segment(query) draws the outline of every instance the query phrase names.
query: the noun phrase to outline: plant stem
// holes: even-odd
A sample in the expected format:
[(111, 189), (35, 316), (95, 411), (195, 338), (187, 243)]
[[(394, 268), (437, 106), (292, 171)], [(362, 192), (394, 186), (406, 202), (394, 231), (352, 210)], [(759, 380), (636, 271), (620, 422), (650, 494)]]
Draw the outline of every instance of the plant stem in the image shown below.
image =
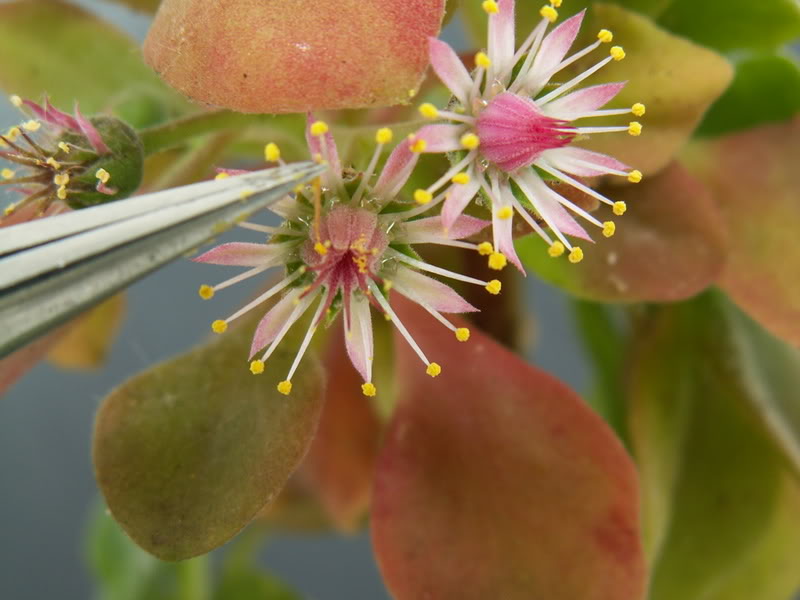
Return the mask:
[(183, 562), (178, 565), (178, 591), (177, 600), (208, 600), (210, 589), (209, 559), (207, 555), (194, 558)]

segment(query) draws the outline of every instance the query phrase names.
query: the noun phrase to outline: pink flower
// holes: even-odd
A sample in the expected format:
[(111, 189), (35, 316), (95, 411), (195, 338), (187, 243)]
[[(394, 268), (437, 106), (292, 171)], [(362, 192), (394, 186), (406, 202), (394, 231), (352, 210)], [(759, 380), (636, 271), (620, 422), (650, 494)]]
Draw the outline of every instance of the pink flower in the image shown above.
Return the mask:
[[(207, 251), (194, 261), (250, 268), (246, 271), (215, 286), (201, 285), (200, 296), (207, 299), (218, 291), (272, 268), (284, 268), (285, 276), (263, 294), (227, 318), (213, 322), (212, 329), (219, 334), (226, 331), (228, 324), (276, 295), (282, 295), (257, 326), (250, 349), (250, 369), (255, 375), (263, 372), (267, 360), (292, 326), (315, 304), (313, 317), (285, 380), (277, 388), (287, 395), (291, 390), (291, 380), (320, 322), (343, 310), (347, 355), (364, 380), (362, 391), (366, 396), (377, 393), (372, 380), (373, 346), (371, 306), (391, 321), (434, 377), (442, 370), (436, 362), (431, 362), (390, 306), (389, 293), (391, 289), (420, 305), (462, 341), (467, 341), (470, 331), (454, 326), (442, 313), (461, 313), (477, 310), (446, 285), (428, 274), (438, 275), (486, 287), (490, 293), (500, 293), (499, 281), (483, 281), (427, 264), (412, 250), (415, 244), (440, 244), (479, 249), (478, 245), (461, 240), (481, 231), (489, 223), (466, 215), (454, 220), (445, 235), (440, 217), (421, 217), (425, 207), (400, 203), (396, 196), (409, 176), (414, 156), (405, 140), (391, 154), (375, 184), (371, 181), (384, 147), (393, 136), (386, 127), (376, 133), (377, 148), (365, 172), (343, 171), (335, 142), (325, 123), (309, 119), (306, 133), (311, 156), (329, 167), (320, 180), (269, 208), (285, 220), (278, 228), (243, 222), (241, 227), (270, 235), (268, 243), (226, 243)], [(266, 159), (282, 163), (277, 145), (266, 145)]]
[[(567, 57), (567, 53), (576, 37), (585, 13), (572, 17), (545, 35), (549, 24), (556, 20), (560, 0), (541, 8), (542, 21), (516, 51), (514, 37), (514, 0), (485, 0), (482, 6), (489, 16), (488, 51), (476, 54), (476, 68), (471, 75), (449, 45), (430, 37), (430, 59), (435, 72), (455, 97), (447, 111), (427, 103), (419, 108), (424, 117), (453, 122), (422, 127), (415, 137), (420, 152), (459, 152), (450, 171), (425, 190), (418, 190), (418, 196), (444, 203), (441, 214), (445, 228), (453, 223), (477, 194), (482, 193), (492, 206), (493, 248), (489, 263), (494, 269), (504, 268), (507, 258), (522, 270), (513, 246), (512, 219), (516, 212), (548, 243), (550, 256), (559, 256), (568, 248), (570, 262), (579, 262), (584, 254), (579, 246), (573, 246), (567, 236), (592, 240), (575, 218), (576, 214), (610, 237), (616, 228), (613, 221), (602, 222), (546, 185), (544, 177), (560, 180), (609, 205), (617, 216), (625, 212), (625, 203), (610, 200), (579, 181), (580, 176), (619, 175), (634, 183), (641, 180), (642, 174), (609, 156), (576, 147), (572, 142), (579, 136), (618, 132), (640, 135), (642, 126), (637, 122), (615, 127), (588, 127), (572, 123), (578, 119), (625, 114), (644, 115), (645, 107), (639, 103), (628, 109), (601, 110), (620, 90), (625, 83), (595, 85), (573, 91), (581, 82), (613, 60), (621, 60), (626, 55), (620, 46), (611, 47), (610, 54), (574, 78), (554, 86), (546, 87), (555, 74), (612, 39), (611, 31), (601, 30), (595, 43)], [(556, 236), (554, 241), (545, 226)]]
[(16, 191), (25, 196), (21, 201), (6, 208), (2, 224), (7, 225), (61, 212), (127, 197), (137, 189), (142, 175), (143, 149), (137, 135), (128, 125), (111, 117), (84, 118), (76, 105), (73, 116), (58, 110), (46, 99), (42, 105), (12, 95), (10, 102), (32, 118), (0, 135), (0, 158), (15, 164), (0, 169), (0, 185), (12, 185)]

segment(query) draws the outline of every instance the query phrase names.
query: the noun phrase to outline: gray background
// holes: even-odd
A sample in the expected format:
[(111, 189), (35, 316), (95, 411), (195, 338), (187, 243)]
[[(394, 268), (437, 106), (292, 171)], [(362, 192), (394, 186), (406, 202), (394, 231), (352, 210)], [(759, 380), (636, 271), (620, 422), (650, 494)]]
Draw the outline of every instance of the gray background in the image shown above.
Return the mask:
[[(92, 583), (83, 558), (84, 534), (90, 508), (97, 496), (89, 455), (92, 420), (98, 403), (109, 390), (136, 372), (188, 348), (206, 338), (208, 323), (229, 308), (233, 309), (250, 292), (245, 286), (208, 304), (198, 300), (196, 292), (199, 283), (216, 280), (208, 267), (181, 260), (133, 286), (129, 291), (128, 315), (106, 365), (94, 373), (62, 371), (42, 363), (29, 372), (0, 402), (0, 598), (10, 600), (82, 600), (91, 597)], [(263, 554), (264, 563), (309, 598), (324, 600), (388, 599), (373, 559), (367, 535), (349, 537), (309, 536), (274, 539)], [(584, 388), (589, 374), (574, 335), (562, 295), (531, 277), (526, 281), (526, 302), (537, 318), (537, 348), (547, 348), (546, 352), (531, 351), (531, 361), (580, 389)], [(80, 0), (80, 4), (96, 10), (141, 40), (149, 20), (119, 7), (105, 5), (93, 0)], [(3, 100), (0, 104), (0, 129), (16, 123), (20, 116)], [(459, 30), (457, 22), (446, 31), (450, 40), (458, 41)]]

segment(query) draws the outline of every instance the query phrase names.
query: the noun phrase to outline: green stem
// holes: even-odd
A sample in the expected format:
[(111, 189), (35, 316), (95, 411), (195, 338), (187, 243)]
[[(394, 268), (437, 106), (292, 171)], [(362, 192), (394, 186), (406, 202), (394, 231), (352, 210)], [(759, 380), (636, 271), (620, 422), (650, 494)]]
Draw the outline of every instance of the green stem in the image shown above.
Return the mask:
[(244, 114), (225, 110), (221, 110), (193, 115), (141, 130), (140, 135), (147, 156), (181, 145), (192, 138), (226, 129), (233, 129), (240, 130), (250, 126), (263, 125), (279, 129), (303, 127), (303, 115), (256, 115)]
[(183, 562), (178, 565), (178, 591), (177, 600), (207, 600), (209, 596), (210, 586), (209, 560), (207, 555), (194, 558)]

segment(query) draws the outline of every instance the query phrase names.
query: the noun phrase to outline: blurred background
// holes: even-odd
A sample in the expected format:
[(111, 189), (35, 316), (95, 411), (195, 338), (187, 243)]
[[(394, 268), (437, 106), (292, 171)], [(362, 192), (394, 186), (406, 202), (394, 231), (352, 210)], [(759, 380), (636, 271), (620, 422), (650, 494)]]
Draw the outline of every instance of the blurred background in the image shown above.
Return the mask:
[[(244, 285), (216, 300), (213, 306), (197, 299), (197, 285), (217, 277), (210, 267), (182, 260), (134, 285), (128, 292), (127, 315), (105, 365), (95, 372), (63, 371), (43, 362), (31, 370), (0, 401), (0, 598), (12, 600), (40, 600), (47, 598), (78, 600), (92, 598), (94, 588), (86, 557), (86, 534), (89, 523), (100, 502), (91, 467), (90, 442), (94, 413), (101, 399), (113, 388), (142, 369), (185, 350), (207, 337), (208, 323), (230, 308), (234, 309), (254, 290)], [(307, 535), (300, 537), (271, 537), (261, 555), (261, 563), (308, 598), (321, 600), (389, 598), (378, 574), (366, 534), (349, 537)], [(525, 282), (528, 313), (537, 315), (537, 323), (528, 325), (529, 359), (581, 391), (588, 385), (588, 368), (571, 325), (570, 308), (563, 294), (531, 276)], [(123, 8), (91, 0), (75, 2), (99, 13), (137, 39), (142, 40), (150, 20)], [(0, 102), (0, 129), (18, 123), (20, 114), (3, 98)], [(447, 27), (444, 38), (459, 48), (462, 26), (456, 19)], [(8, 199), (0, 194), (0, 208)], [(212, 553), (212, 560), (225, 548)]]

